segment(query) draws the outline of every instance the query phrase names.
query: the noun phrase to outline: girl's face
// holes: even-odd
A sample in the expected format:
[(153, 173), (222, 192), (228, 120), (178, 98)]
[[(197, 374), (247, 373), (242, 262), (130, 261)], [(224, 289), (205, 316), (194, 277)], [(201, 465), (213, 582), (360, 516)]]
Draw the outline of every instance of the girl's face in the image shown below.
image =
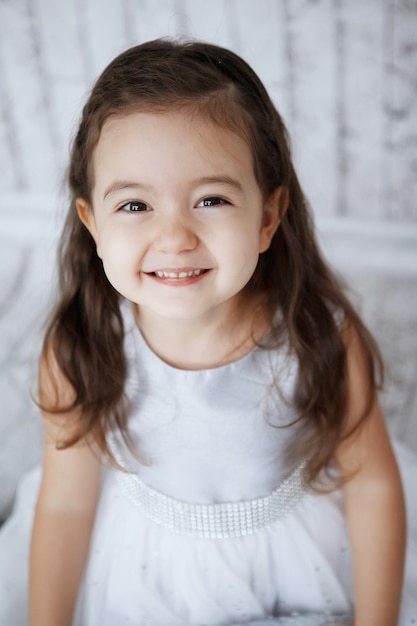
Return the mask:
[(92, 193), (92, 207), (80, 198), (77, 203), (79, 215), (93, 236), (108, 279), (117, 291), (139, 306), (141, 322), (149, 315), (163, 323), (174, 320), (206, 322), (234, 315), (244, 288), (254, 273), (260, 253), (266, 250), (279, 223), (278, 210), (279, 189), (265, 202), (255, 178), (251, 152), (246, 142), (235, 134), (208, 121), (179, 112), (137, 113), (108, 120), (104, 126), (94, 154), (94, 187)]

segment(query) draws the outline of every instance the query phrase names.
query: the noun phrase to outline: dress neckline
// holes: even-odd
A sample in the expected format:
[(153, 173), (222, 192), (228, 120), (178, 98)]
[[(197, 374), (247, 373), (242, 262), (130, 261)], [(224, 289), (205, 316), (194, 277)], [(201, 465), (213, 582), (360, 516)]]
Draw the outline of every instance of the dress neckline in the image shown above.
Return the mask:
[[(131, 333), (140, 349), (155, 366), (172, 373), (183, 373), (184, 375), (195, 376), (210, 373), (214, 374), (223, 372), (230, 369), (234, 369), (245, 365), (251, 362), (258, 352), (265, 349), (260, 344), (256, 344), (246, 353), (240, 357), (225, 364), (210, 367), (191, 369), (183, 368), (173, 365), (165, 360), (154, 351), (147, 341), (136, 321), (132, 303), (128, 301), (124, 301), (122, 305), (122, 309), (124, 313), (125, 327), (126, 334)], [(263, 336), (262, 341), (266, 340), (271, 330), (269, 327)]]

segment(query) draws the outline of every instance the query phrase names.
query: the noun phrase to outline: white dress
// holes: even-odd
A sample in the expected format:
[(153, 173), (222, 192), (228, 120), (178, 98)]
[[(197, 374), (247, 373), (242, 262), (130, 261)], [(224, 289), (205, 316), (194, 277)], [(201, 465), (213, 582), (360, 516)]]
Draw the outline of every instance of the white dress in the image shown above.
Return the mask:
[[(255, 350), (239, 361), (217, 369), (201, 371), (182, 371), (165, 364), (149, 349), (130, 316), (126, 337), (129, 372), (127, 392), (132, 404), (129, 426), (146, 464), (125, 453), (114, 436), (110, 445), (131, 474), (107, 468), (104, 472), (102, 491), (90, 548), (88, 564), (78, 601), (74, 626), (224, 626), (297, 613), (348, 614), (354, 610), (349, 553), (340, 491), (325, 496), (309, 493), (302, 487), (303, 468), (285, 455), (292, 439), (300, 433), (300, 425), (287, 426), (296, 416), (287, 400), (291, 397), (297, 371), (295, 362), (282, 351)], [(24, 626), (27, 622), (27, 569), (29, 538), (40, 474), (38, 467), (21, 484), (14, 513), (0, 532), (0, 626)], [(417, 625), (417, 570), (416, 511), (412, 511), (417, 482), (417, 462), (414, 455), (404, 450), (399, 455), (410, 503), (410, 533), (407, 576), (400, 626)], [(276, 372), (283, 397), (271, 390), (271, 364)]]

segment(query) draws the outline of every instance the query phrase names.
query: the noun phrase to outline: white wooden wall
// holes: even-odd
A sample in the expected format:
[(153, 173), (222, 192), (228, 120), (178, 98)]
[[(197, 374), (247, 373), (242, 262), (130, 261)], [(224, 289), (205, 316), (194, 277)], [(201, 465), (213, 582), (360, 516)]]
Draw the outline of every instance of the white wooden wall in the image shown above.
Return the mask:
[(232, 48), (244, 57), (260, 74), (290, 129), (301, 176), (317, 214), (417, 220), (417, 165), (416, 158), (417, 136), (416, 78), (417, 70), (417, 1), (410, 0), (0, 0), (0, 192), (55, 195), (66, 165), (68, 140), (84, 97), (94, 79), (113, 56), (128, 46), (147, 39), (163, 36), (181, 36), (201, 38)]
[(229, 47), (244, 57), (260, 75), (289, 127), (299, 174), (312, 205), (326, 253), (354, 288), (353, 296), (380, 342), (390, 368), (389, 383), (383, 401), (393, 431), (417, 450), (417, 152), (417, 0), (0, 0), (0, 517), (11, 500), (18, 475), (39, 457), (40, 423), (31, 405), (28, 390), (33, 381), (42, 319), (50, 297), (54, 247), (66, 197), (62, 187), (68, 155), (68, 147), (82, 104), (96, 76), (117, 53), (135, 43), (162, 36), (198, 38)]

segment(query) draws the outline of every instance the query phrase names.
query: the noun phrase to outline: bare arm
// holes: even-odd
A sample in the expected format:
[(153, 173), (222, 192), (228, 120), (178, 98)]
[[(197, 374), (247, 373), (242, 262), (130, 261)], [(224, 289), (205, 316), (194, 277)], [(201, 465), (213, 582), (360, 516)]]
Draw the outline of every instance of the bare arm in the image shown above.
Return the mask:
[[(347, 522), (351, 545), (355, 595), (355, 626), (397, 626), (402, 586), (405, 548), (405, 511), (401, 480), (379, 404), (375, 397), (370, 409), (368, 418), (355, 434), (340, 446), (338, 453), (338, 462), (342, 470), (355, 472), (354, 477), (344, 487)], [(349, 329), (346, 333), (346, 342), (348, 354), (348, 381), (349, 387), (348, 426), (353, 426), (364, 410), (369, 387), (364, 358), (359, 340)]]
[[(42, 480), (35, 515), (31, 544), (29, 598), (29, 626), (71, 626), (78, 590), (84, 570), (99, 491), (101, 470), (99, 461), (85, 442), (64, 450), (56, 450), (56, 441), (65, 436), (65, 432), (77, 416), (73, 413), (65, 416), (44, 415), (44, 455)], [(40, 393), (43, 403), (53, 393), (49, 374), (44, 363), (41, 366)], [(71, 398), (71, 391), (61, 375), (53, 379), (58, 382), (60, 397)]]

